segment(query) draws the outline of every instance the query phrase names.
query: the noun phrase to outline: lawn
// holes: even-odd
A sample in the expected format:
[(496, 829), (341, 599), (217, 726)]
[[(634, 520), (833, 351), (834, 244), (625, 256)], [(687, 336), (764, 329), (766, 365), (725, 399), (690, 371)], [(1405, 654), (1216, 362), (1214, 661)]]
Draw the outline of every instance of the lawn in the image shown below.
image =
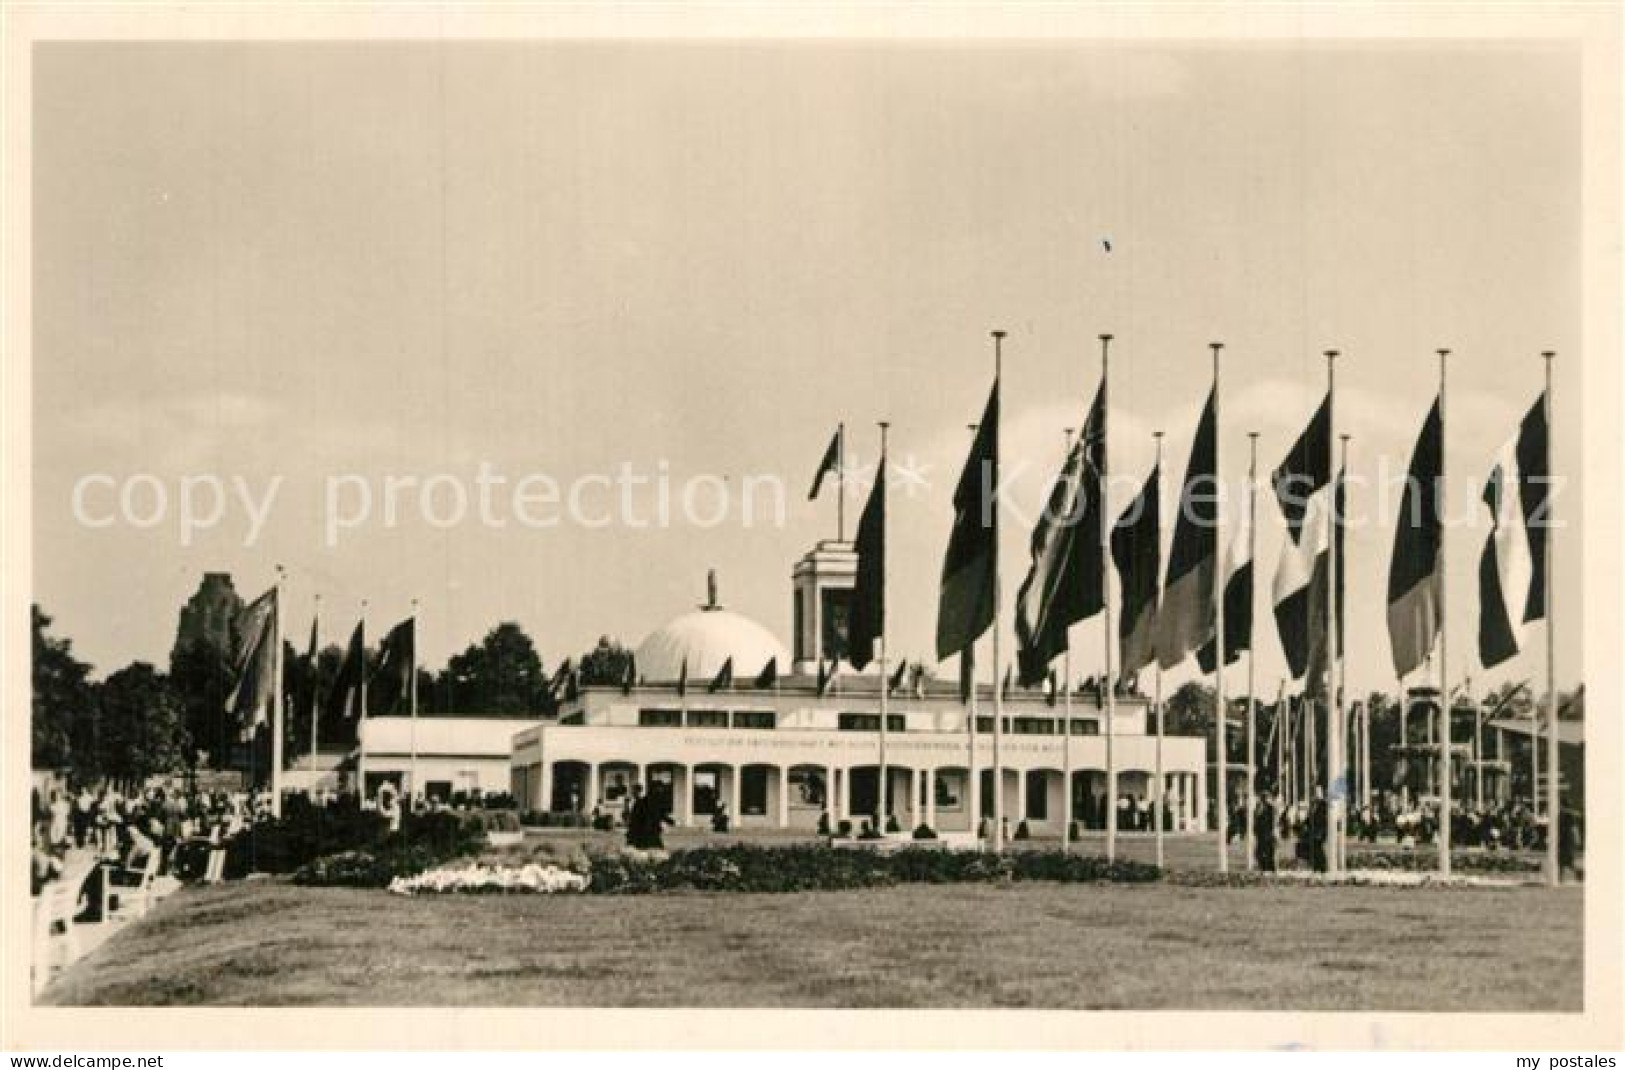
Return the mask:
[(302, 888), (275, 879), (180, 891), (69, 970), (43, 997), (51, 1004), (772, 1006), (787, 1007), (1020, 1007), (1137, 1009), (1576, 1011), (1582, 1006), (1582, 892), (1580, 888), (1346, 887), (1191, 888), (1172, 885), (908, 885), (875, 890), (777, 895), (712, 895), (404, 898), (377, 891)]

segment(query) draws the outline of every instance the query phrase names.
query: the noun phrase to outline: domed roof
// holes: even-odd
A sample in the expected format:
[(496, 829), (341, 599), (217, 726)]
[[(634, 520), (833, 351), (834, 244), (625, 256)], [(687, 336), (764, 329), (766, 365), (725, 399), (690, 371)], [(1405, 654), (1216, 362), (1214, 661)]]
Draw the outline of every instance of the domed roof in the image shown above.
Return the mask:
[(770, 659), (777, 658), (780, 674), (790, 670), (790, 656), (777, 638), (763, 626), (749, 618), (720, 607), (705, 607), (679, 616), (646, 637), (635, 653), (637, 675), (649, 683), (670, 683), (679, 680), (686, 659), (688, 681), (705, 682), (717, 673), (728, 658), (732, 657), (734, 678), (748, 680), (760, 672)]

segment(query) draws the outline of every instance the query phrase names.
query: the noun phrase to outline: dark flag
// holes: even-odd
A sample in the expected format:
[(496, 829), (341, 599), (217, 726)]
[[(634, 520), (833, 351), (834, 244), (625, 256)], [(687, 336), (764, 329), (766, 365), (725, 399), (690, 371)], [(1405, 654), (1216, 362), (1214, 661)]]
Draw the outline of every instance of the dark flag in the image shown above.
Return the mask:
[[(1328, 585), (1332, 541), (1336, 541), (1340, 590), (1343, 571), (1343, 482), (1340, 477), (1333, 488), (1330, 403), (1329, 393), (1272, 477), (1276, 499), (1289, 530), (1272, 586), (1273, 613), (1289, 670), (1294, 679), (1302, 677), (1314, 688), (1326, 661), (1326, 636)], [(1343, 615), (1339, 598), (1339, 648), (1343, 648), (1341, 621)]]
[(774, 688), (777, 684), (778, 676), (778, 670), (776, 656), (769, 659), (755, 679), (754, 687), (759, 690), (766, 690)]
[(1332, 475), (1331, 397), (1329, 393), (1273, 475), (1273, 489), (1293, 542), (1299, 542), (1312, 499), (1331, 483)]
[(885, 545), (886, 523), (886, 456), (882, 453), (874, 484), (858, 524), (854, 546), (857, 557), (856, 573), (848, 618), (848, 659), (856, 670), (863, 671), (873, 658), (875, 641), (883, 635), (885, 623)]
[(678, 695), (681, 696), (686, 695), (688, 675), (688, 665), (687, 658), (684, 657), (680, 666), (680, 672), (676, 687)]
[(335, 711), (347, 719), (356, 717), (362, 713), (360, 700), (365, 661), (364, 625), (359, 621), (353, 630), (338, 671), (329, 689), (326, 707), (329, 711)]
[(733, 658), (728, 656), (708, 686), (708, 691), (712, 693), (727, 689), (731, 689), (733, 685)]
[(887, 685), (887, 694), (894, 694), (903, 686), (907, 677), (908, 665), (907, 659), (903, 659), (899, 663)]
[(1106, 397), (1104, 385), (1098, 391), (1081, 434), (1056, 479), (1031, 538), (1031, 567), (1018, 593), (1016, 628), (1021, 683), (1026, 687), (1042, 681), (1051, 660), (1068, 648), (1068, 628), (1100, 611), (1104, 605), (1105, 566), (1102, 542), (1103, 474), (1106, 461)]
[(975, 673), (974, 644), (961, 650), (958, 660), (960, 701), (966, 704), (970, 703), (975, 685)]
[(1056, 704), (1058, 696), (1057, 675), (1052, 666), (1047, 673), (1045, 699), (1047, 705), (1053, 708)]
[(818, 665), (817, 694), (821, 697), (827, 695), (835, 683), (839, 667), (839, 660), (833, 657), (828, 664), (827, 668), (821, 656)]
[(1443, 431), (1440, 407), (1437, 398), (1424, 422), (1414, 450), (1404, 490), (1393, 547), (1388, 586), (1388, 625), (1396, 674), (1402, 679), (1421, 665), (1433, 648), (1439, 627), (1442, 527), (1440, 480), (1442, 476)]
[(1184, 479), (1158, 619), (1156, 646), (1159, 662), (1164, 669), (1174, 668), (1211, 636), (1216, 625), (1215, 576), (1218, 566), (1217, 534), (1219, 518), (1215, 392), (1210, 392), (1198, 425)]
[(547, 692), (550, 699), (555, 703), (565, 700), (567, 687), (574, 671), (571, 659), (566, 658), (556, 669), (547, 686)]
[(380, 645), (377, 665), (369, 681), (368, 696), (369, 714), (393, 714), (409, 707), (412, 682), (411, 677), (415, 667), (415, 618), (408, 618), (390, 630)]
[[(1251, 517), (1245, 510), (1241, 515), (1228, 551), (1224, 595), (1226, 664), (1235, 663), (1243, 651), (1251, 650), (1254, 568), (1251, 556)], [(1211, 674), (1215, 669), (1217, 637), (1213, 636), (1198, 651), (1198, 664), (1203, 673)]]
[(1131, 678), (1156, 659), (1156, 624), (1159, 600), (1160, 548), (1160, 470), (1159, 466), (1153, 468), (1139, 494), (1114, 525), (1111, 536), (1112, 558), (1119, 575), (1123, 602), (1118, 623), (1122, 679)]
[(243, 738), (250, 738), (254, 730), (266, 721), (278, 691), (275, 679), (275, 637), (277, 630), (277, 588), (273, 587), (243, 609), (238, 618), (238, 630), (241, 640), (234, 676), (235, 682), (225, 709), (236, 721)]
[(990, 627), (994, 615), (997, 535), (995, 497), (998, 480), (997, 442), (999, 411), (999, 384), (995, 379), (971, 449), (954, 494), (955, 517), (942, 568), (936, 634), (937, 657), (941, 660), (965, 650)]
[(1548, 501), (1546, 462), (1548, 437), (1544, 394), (1523, 419), (1517, 437), (1501, 449), (1482, 495), (1491, 515), (1492, 529), (1482, 553), (1479, 570), (1481, 612), (1479, 630), (1480, 661), (1486, 669), (1498, 665), (1519, 652), (1524, 624), (1545, 616), (1544, 563)]
[(842, 432), (838, 430), (832, 437), (820, 463), (808, 495), (808, 500), (815, 499), (819, 494), (825, 475), (839, 473)]
[(300, 723), (308, 723), (312, 717), (316, 715), (318, 702), (317, 656), (318, 652), (318, 620), (313, 617), (306, 654), (302, 657), (303, 667), (303, 685), (295, 698), (295, 713), (300, 719)]

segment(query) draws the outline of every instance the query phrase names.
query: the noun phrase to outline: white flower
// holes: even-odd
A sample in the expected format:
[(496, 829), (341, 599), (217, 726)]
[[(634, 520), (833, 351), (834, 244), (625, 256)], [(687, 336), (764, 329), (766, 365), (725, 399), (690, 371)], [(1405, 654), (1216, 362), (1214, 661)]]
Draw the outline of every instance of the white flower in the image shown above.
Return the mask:
[(521, 867), (483, 866), (472, 864), (460, 867), (443, 867), (427, 871), (410, 878), (396, 878), (389, 886), (389, 892), (402, 895), (435, 894), (497, 890), (505, 893), (550, 894), (585, 891), (589, 883), (588, 877), (554, 866), (531, 863)]

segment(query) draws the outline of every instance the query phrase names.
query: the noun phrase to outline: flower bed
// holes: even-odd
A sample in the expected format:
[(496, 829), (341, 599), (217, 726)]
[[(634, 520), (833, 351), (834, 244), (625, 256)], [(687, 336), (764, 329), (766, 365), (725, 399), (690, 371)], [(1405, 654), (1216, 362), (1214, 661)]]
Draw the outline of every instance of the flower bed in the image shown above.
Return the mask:
[(395, 877), (388, 886), (389, 892), (407, 896), (429, 894), (465, 893), (470, 894), (559, 894), (585, 891), (589, 884), (588, 878), (561, 867), (530, 864), (518, 867), (496, 867), (471, 864), (432, 869), (411, 877)]
[[(1437, 849), (1407, 850), (1351, 850), (1348, 854), (1348, 869), (1421, 872), (1437, 870), (1439, 861)], [(1452, 872), (1500, 874), (1535, 874), (1542, 869), (1540, 862), (1533, 858), (1508, 852), (1451, 851)]]

